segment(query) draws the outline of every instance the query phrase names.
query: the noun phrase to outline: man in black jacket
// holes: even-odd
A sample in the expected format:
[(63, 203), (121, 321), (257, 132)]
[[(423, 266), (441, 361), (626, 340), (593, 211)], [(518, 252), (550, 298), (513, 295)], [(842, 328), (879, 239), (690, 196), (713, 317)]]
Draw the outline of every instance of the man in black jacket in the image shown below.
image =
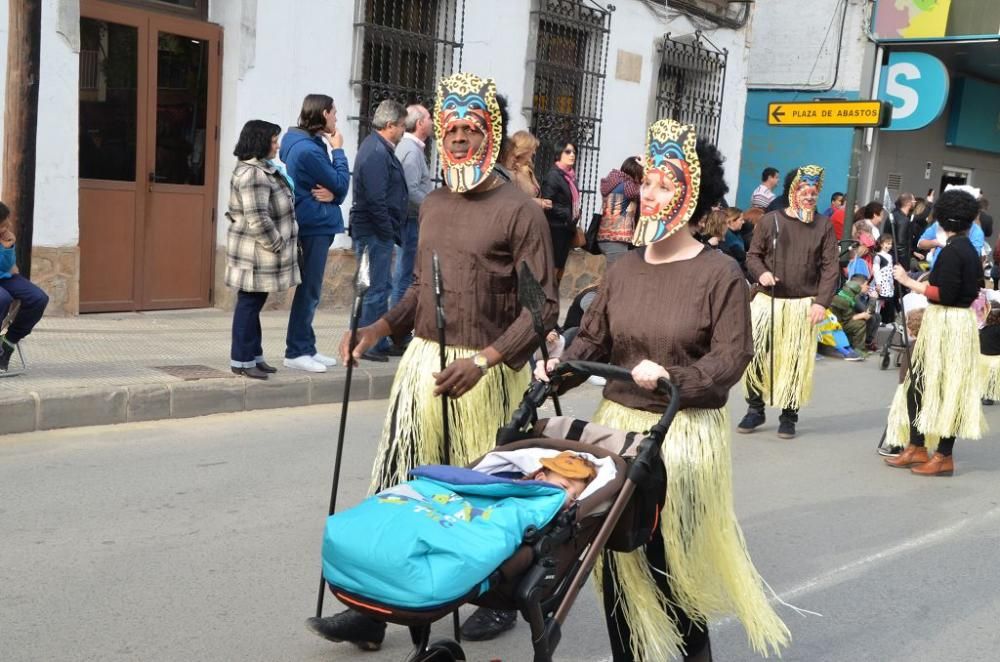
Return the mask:
[[(364, 250), (368, 249), (371, 284), (364, 301), (359, 325), (363, 327), (373, 323), (387, 313), (391, 284), (391, 269), (394, 245), (401, 242), (401, 230), (407, 214), (408, 190), (402, 166), (394, 153), (395, 147), (400, 141), (404, 132), (406, 108), (396, 100), (384, 100), (377, 108), (372, 120), (374, 131), (365, 138), (358, 151), (353, 174), (353, 200), (350, 212), (350, 232), (359, 260)], [(387, 352), (390, 348), (388, 341), (384, 339), (362, 358), (380, 362), (388, 361)]]
[(909, 257), (906, 249), (911, 245), (910, 238), (910, 217), (915, 204), (915, 196), (911, 193), (901, 193), (896, 201), (894, 208), (891, 213), (891, 218), (887, 218), (880, 229), (881, 233), (889, 233), (893, 234), (894, 258), (895, 264), (901, 264), (905, 266), (909, 264)]

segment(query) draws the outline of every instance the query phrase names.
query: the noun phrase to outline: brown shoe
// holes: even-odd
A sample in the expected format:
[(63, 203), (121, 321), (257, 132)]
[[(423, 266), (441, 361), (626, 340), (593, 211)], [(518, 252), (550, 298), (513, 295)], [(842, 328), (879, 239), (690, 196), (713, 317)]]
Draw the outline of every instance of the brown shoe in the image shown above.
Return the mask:
[(900, 455), (890, 458), (885, 458), (885, 462), (890, 466), (901, 468), (907, 468), (913, 465), (929, 462), (929, 458), (925, 447), (909, 444)]
[(935, 453), (929, 461), (920, 465), (911, 468), (911, 472), (915, 474), (929, 476), (952, 476), (954, 472), (954, 463), (951, 455), (946, 456), (940, 453)]

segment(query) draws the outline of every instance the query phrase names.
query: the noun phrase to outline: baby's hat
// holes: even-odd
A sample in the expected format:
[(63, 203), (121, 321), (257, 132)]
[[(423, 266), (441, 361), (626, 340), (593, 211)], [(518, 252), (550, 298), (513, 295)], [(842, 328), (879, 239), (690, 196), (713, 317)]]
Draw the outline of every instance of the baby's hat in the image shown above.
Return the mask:
[(543, 467), (567, 478), (590, 480), (596, 476), (596, 470), (592, 463), (570, 451), (564, 451), (555, 457), (541, 458), (540, 462)]

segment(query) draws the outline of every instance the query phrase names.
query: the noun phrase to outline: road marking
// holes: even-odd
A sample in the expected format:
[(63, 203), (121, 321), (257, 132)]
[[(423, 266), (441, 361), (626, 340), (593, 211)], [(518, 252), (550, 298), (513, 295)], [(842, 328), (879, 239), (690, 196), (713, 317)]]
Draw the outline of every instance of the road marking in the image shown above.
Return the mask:
[[(792, 588), (772, 597), (771, 602), (786, 603), (800, 596), (826, 589), (854, 578), (859, 575), (870, 566), (883, 564), (918, 549), (931, 546), (952, 537), (971, 524), (984, 524), (1000, 516), (1000, 507), (996, 507), (977, 517), (967, 517), (950, 525), (907, 540), (878, 552), (845, 564), (825, 573), (820, 574)], [(717, 621), (717, 625), (726, 625), (736, 620), (734, 616), (729, 616)]]

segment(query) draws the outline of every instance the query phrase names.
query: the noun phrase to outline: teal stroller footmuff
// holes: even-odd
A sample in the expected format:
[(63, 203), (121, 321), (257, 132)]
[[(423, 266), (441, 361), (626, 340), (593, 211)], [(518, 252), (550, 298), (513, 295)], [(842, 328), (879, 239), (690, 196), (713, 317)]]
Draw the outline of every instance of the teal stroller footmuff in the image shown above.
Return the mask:
[(465, 597), (479, 585), (479, 594), (489, 591), (489, 576), (519, 548), (526, 530), (543, 528), (559, 513), (565, 503), (565, 490), (545, 482), (516, 480), (459, 467), (427, 466), (412, 470), (411, 480), (369, 497), (356, 506), (328, 518), (322, 548), (324, 578), (332, 586), (379, 603), (417, 611), (437, 608)]

